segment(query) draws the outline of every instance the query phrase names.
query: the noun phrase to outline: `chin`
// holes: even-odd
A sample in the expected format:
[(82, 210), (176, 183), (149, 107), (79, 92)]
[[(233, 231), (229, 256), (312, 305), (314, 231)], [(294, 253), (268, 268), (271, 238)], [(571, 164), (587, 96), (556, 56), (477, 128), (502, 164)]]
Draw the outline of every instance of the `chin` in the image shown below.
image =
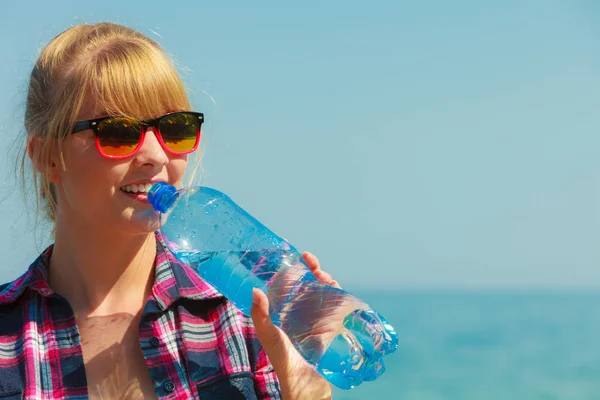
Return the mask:
[(143, 211), (136, 211), (127, 216), (126, 217), (127, 222), (124, 228), (127, 231), (136, 234), (147, 234), (152, 233), (160, 229), (160, 214), (153, 210), (145, 210)]

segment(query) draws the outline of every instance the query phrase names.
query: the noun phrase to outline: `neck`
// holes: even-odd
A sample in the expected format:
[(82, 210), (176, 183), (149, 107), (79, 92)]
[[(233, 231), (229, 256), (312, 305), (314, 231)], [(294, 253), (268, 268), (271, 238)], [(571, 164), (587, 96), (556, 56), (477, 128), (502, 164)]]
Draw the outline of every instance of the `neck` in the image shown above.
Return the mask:
[(129, 312), (136, 314), (141, 308), (149, 296), (154, 278), (154, 262), (156, 254), (156, 245), (154, 233), (135, 236), (120, 234), (114, 229), (98, 229), (77, 221), (64, 221), (59, 218), (56, 222), (55, 242), (49, 268), (49, 284), (53, 290), (68, 300), (76, 314), (81, 314), (98, 316), (112, 314), (116, 312)]

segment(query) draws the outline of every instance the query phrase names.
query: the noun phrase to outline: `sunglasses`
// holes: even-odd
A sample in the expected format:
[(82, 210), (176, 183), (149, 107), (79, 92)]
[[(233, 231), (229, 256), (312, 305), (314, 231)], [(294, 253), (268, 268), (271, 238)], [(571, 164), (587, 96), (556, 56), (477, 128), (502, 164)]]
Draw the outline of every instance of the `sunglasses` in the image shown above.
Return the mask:
[(147, 127), (154, 127), (156, 136), (162, 147), (166, 152), (176, 155), (182, 155), (190, 153), (196, 150), (200, 140), (201, 126), (204, 121), (204, 115), (197, 112), (184, 111), (169, 113), (156, 118), (142, 121), (126, 117), (110, 116), (76, 122), (72, 134), (90, 129), (94, 130), (96, 147), (102, 156), (112, 159), (122, 159), (132, 156), (138, 152), (144, 141)]

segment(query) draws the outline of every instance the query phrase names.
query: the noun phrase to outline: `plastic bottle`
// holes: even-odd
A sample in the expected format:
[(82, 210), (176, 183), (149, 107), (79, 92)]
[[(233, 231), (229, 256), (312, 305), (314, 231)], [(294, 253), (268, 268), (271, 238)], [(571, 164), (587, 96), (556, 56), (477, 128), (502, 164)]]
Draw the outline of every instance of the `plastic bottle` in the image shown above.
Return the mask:
[(161, 213), (161, 232), (170, 251), (180, 260), (195, 269), (202, 278), (218, 290), (245, 314), (249, 315), (252, 303), (252, 289), (257, 287), (268, 295), (271, 320), (285, 332), (301, 355), (326, 379), (339, 388), (350, 389), (366, 381), (376, 380), (385, 370), (382, 357), (396, 350), (399, 343), (394, 328), (380, 315), (359, 298), (343, 290), (321, 283), (304, 263), (299, 252), (285, 240), (275, 234), (237, 205), (223, 193), (207, 187), (193, 187), (178, 189), (165, 183), (157, 183), (151, 188), (148, 197), (154, 208)]

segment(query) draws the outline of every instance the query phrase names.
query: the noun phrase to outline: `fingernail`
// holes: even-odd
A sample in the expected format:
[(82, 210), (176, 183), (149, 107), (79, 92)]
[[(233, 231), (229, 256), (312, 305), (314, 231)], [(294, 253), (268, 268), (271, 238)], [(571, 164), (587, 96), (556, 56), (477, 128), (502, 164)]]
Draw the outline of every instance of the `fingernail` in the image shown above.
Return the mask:
[(257, 293), (259, 289), (255, 288), (253, 288), (252, 293), (252, 303), (254, 304), (258, 304), (258, 293)]

